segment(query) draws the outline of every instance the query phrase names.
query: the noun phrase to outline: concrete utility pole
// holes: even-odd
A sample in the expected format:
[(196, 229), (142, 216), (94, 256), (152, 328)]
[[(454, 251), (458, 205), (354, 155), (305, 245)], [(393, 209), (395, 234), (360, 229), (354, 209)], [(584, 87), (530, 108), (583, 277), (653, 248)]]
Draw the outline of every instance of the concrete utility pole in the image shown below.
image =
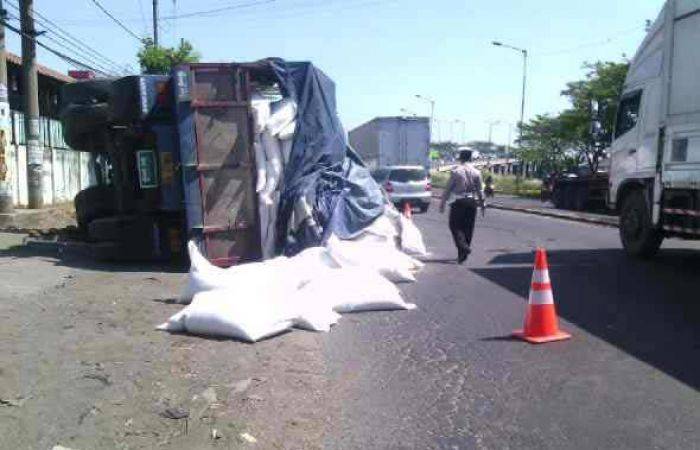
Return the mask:
[(11, 183), (11, 176), (7, 162), (7, 152), (9, 141), (10, 124), (9, 115), (9, 104), (7, 70), (6, 57), (5, 27), (4, 25), (7, 15), (2, 0), (0, 0), (0, 108), (0, 213), (11, 213), (13, 210), (13, 201)]
[(158, 0), (153, 0), (153, 36), (154, 46), (157, 47), (159, 46), (158, 31)]
[(43, 168), (44, 152), (40, 140), (38, 84), (36, 61), (36, 43), (35, 39), (37, 34), (35, 30), (33, 14), (33, 0), (20, 0), (21, 15), (22, 53), (25, 117), (25, 135), (27, 163), (28, 208), (43, 208)]

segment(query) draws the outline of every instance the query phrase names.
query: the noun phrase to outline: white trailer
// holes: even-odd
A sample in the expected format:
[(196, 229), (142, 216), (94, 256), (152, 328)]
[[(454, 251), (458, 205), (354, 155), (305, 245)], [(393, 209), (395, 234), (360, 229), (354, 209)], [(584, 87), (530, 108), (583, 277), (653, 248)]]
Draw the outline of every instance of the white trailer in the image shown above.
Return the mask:
[(430, 128), (429, 117), (378, 117), (349, 131), (349, 140), (352, 147), (357, 151), (369, 168), (376, 169), (380, 167), (418, 165), (422, 166), (429, 170), (430, 166), (429, 154), (430, 150)]
[(612, 161), (610, 175), (609, 204), (620, 211), (620, 235), (625, 250), (632, 256), (646, 257), (654, 255), (665, 237), (679, 237), (689, 239), (700, 239), (700, 0), (668, 0), (637, 52), (631, 63), (618, 109), (614, 137), (611, 147)]

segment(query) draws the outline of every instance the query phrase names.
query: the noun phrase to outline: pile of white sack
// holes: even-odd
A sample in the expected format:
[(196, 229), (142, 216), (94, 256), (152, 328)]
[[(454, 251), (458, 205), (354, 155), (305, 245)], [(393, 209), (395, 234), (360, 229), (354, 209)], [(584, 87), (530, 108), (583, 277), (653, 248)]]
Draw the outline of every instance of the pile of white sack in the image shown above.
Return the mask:
[(206, 260), (192, 241), (188, 246), (191, 263), (186, 286), (180, 300), (190, 304), (159, 326), (160, 330), (233, 338), (251, 342), (286, 331), (294, 327), (316, 331), (328, 331), (340, 318), (339, 313), (374, 310), (413, 310), (416, 305), (405, 302), (394, 282), (412, 282), (424, 264), (413, 257), (427, 255), (420, 231), (412, 222), (388, 206), (387, 211), (354, 240), (341, 240), (332, 235), (325, 247), (310, 248), (293, 257), (279, 257), (256, 263), (243, 264), (225, 269), (215, 267)]
[(274, 253), (276, 236), (275, 231), (276, 220), (284, 169), (289, 162), (296, 125), (297, 104), (292, 100), (285, 98), (276, 101), (255, 91), (251, 99), (254, 127), (254, 146), (257, 175), (257, 182), (256, 191), (259, 197), (259, 210), (263, 259), (269, 259)]

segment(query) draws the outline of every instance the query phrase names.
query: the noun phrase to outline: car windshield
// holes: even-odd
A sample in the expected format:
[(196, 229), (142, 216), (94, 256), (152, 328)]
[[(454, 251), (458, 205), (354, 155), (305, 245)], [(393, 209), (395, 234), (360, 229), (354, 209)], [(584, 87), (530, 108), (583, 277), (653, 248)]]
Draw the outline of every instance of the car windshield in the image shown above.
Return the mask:
[(391, 181), (400, 182), (421, 181), (427, 179), (426, 170), (419, 168), (406, 168), (404, 169), (393, 169), (389, 177)]

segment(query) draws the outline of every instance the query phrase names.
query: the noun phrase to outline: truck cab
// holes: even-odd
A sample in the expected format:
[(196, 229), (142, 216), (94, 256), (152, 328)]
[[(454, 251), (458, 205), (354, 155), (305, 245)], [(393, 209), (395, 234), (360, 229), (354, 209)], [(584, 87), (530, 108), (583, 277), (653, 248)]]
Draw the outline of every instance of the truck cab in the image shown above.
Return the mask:
[(646, 257), (654, 255), (665, 237), (700, 238), (700, 76), (700, 10), (700, 0), (668, 0), (659, 16), (652, 26), (631, 63), (618, 107), (613, 141), (609, 150), (611, 157), (609, 204), (620, 212), (620, 235), (625, 250), (632, 256)]

